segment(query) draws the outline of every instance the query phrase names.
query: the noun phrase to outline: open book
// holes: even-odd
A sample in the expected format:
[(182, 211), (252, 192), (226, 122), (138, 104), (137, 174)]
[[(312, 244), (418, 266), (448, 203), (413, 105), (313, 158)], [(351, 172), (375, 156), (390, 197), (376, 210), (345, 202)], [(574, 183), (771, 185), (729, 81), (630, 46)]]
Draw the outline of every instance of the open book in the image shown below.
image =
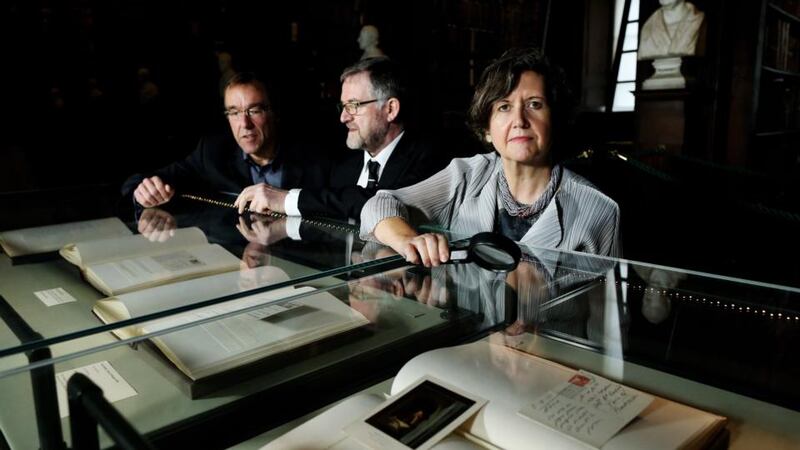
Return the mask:
[[(252, 310), (153, 337), (151, 340), (166, 357), (191, 380), (197, 380), (326, 338), (370, 323), (363, 315), (329, 293), (315, 291), (314, 287), (289, 287), (247, 296), (219, 304), (112, 331), (120, 337), (127, 338), (160, 331), (256, 306), (261, 306)], [(247, 277), (249, 283), (255, 280), (262, 286), (288, 280), (288, 275), (275, 267), (261, 267), (240, 272), (231, 272), (155, 287), (97, 301), (92, 311), (106, 324), (240, 292), (241, 277)]]
[(88, 282), (105, 294), (111, 296), (159, 285), (238, 269), (240, 260), (217, 244), (209, 244), (207, 238), (199, 228), (184, 228), (175, 230), (175, 234), (169, 239), (163, 242), (152, 242), (142, 235), (135, 235), (91, 240), (67, 245), (60, 250), (60, 254), (68, 261), (80, 268)]
[[(394, 395), (425, 377), (433, 377), (447, 382), (457, 388), (489, 400), (482, 409), (456, 431), (432, 447), (439, 450), (486, 448), (521, 449), (537, 448), (580, 449), (598, 448), (555, 429), (522, 413), (538, 400), (581, 373), (575, 370), (517, 350), (483, 341), (431, 351), (415, 357), (402, 368), (393, 381), (390, 394)], [(651, 403), (632, 421), (599, 447), (603, 449), (700, 449), (719, 444), (717, 440), (724, 432), (725, 418), (659, 397), (654, 397)], [(347, 449), (368, 448), (345, 431), (384, 400), (374, 395), (359, 395), (344, 401), (268, 444), (264, 449)]]
[(133, 234), (121, 220), (115, 217), (101, 219), (67, 223), (0, 232), (0, 246), (5, 253), (12, 258), (24, 256), (58, 252), (63, 246), (72, 243), (107, 238), (129, 236)]

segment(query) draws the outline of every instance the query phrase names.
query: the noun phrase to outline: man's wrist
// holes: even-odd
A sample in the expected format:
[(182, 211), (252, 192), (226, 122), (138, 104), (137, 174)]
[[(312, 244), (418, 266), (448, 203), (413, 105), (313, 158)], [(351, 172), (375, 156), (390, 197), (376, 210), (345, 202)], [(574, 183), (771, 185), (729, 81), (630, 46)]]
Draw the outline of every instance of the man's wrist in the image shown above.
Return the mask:
[(299, 209), (299, 198), (301, 189), (290, 189), (286, 195), (284, 202), (284, 209), (285, 213), (289, 216), (301, 216)]
[(302, 220), (299, 216), (290, 216), (286, 218), (286, 224), (285, 229), (287, 236), (293, 240), (301, 240), (302, 238), (300, 233), (300, 229)]

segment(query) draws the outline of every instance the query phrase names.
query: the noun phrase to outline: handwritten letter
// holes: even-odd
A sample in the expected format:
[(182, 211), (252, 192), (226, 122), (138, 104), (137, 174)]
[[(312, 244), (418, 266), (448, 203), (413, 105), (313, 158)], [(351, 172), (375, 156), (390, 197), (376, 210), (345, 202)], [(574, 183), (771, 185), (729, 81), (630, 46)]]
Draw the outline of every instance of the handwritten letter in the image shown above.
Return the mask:
[(579, 371), (569, 380), (538, 398), (529, 406), (520, 411), (522, 415), (598, 448), (602, 446), (650, 404), (654, 400), (652, 396), (584, 371)]

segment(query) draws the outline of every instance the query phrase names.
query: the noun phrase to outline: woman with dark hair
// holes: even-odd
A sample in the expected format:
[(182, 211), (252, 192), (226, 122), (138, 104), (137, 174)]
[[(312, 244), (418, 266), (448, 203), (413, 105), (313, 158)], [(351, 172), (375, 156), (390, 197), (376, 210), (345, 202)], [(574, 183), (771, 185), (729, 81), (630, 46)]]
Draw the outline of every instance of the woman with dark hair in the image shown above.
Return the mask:
[(519, 49), (506, 52), (483, 72), (469, 110), (470, 124), (478, 136), (495, 150), (491, 153), (453, 160), (449, 166), (429, 179), (402, 189), (378, 192), (363, 208), (361, 216), (361, 236), (366, 239), (375, 239), (393, 248), (410, 262), (435, 267), (449, 259), (448, 239), (440, 233), (418, 233), (410, 223), (432, 223), (458, 235), (466, 236), (485, 231), (496, 231), (524, 244), (613, 256), (619, 255), (618, 233), (619, 211), (617, 204), (578, 175), (558, 165), (557, 147), (565, 127), (568, 108), (563, 73), (555, 67), (536, 49)]

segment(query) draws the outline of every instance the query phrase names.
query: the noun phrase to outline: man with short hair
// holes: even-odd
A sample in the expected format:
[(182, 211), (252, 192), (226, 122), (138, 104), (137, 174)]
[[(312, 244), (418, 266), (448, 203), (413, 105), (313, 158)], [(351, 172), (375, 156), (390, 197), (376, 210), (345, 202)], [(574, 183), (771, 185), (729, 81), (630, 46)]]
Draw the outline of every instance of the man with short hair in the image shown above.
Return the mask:
[(318, 185), (322, 177), (316, 168), (325, 166), (320, 162), (311, 167), (306, 167), (299, 161), (317, 160), (304, 149), (300, 151), (295, 146), (278, 141), (277, 117), (266, 84), (251, 73), (239, 73), (232, 77), (226, 85), (224, 92), (225, 113), (232, 133), (202, 138), (194, 151), (183, 160), (175, 162), (146, 176), (139, 174), (130, 177), (124, 184), (122, 189), (123, 195), (128, 195), (132, 190), (135, 201), (145, 207), (152, 207), (169, 202), (178, 190), (185, 192), (211, 191), (231, 193), (235, 195), (248, 186), (264, 186), (286, 188)]
[(331, 170), (325, 188), (284, 190), (262, 185), (245, 188), (234, 203), (242, 213), (249, 203), (250, 211), (263, 212), (269, 210), (286, 213), (291, 216), (306, 216), (311, 215), (341, 218), (359, 218), (362, 205), (380, 189), (395, 189), (413, 184), (430, 176), (449, 163), (426, 142), (416, 139), (404, 126), (402, 106), (406, 98), (405, 81), (397, 64), (385, 57), (362, 60), (344, 70), (340, 78), (342, 83), (340, 120), (348, 129), (346, 143), (348, 148), (359, 151), (350, 153)]

